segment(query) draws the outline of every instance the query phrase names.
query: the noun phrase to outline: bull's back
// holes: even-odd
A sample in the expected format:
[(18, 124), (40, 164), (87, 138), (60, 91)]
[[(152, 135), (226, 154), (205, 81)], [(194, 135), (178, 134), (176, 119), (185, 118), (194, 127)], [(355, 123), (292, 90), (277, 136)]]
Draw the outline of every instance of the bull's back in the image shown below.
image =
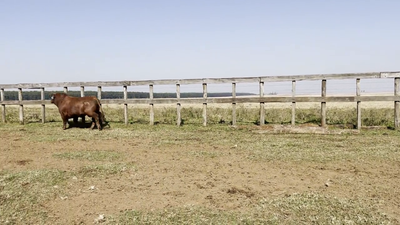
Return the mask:
[(96, 113), (99, 114), (100, 112), (100, 106), (96, 100), (89, 100), (91, 101), (86, 101), (82, 102), (82, 106), (81, 110), (86, 114), (90, 116), (90, 114)]
[(63, 103), (59, 108), (60, 112), (65, 115), (69, 117), (87, 115), (92, 117), (94, 113), (99, 113), (100, 109), (100, 106), (96, 97), (73, 97), (69, 96)]

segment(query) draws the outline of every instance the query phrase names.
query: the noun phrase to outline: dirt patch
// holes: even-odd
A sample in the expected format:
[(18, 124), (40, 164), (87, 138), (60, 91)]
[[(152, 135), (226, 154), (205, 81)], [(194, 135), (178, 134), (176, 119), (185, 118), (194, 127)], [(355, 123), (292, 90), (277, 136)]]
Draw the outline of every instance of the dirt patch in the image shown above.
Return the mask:
[(28, 164), (34, 160), (28, 159), (25, 160), (17, 160), (16, 163), (18, 165), (22, 165), (23, 166), (27, 164)]
[[(194, 138), (188, 146), (187, 138), (172, 136), (161, 144), (160, 139), (142, 136), (138, 139), (117, 137), (105, 139), (99, 138), (77, 138), (76, 140), (62, 139), (51, 142), (33, 142), (3, 131), (0, 143), (0, 163), (2, 170), (22, 171), (46, 169), (56, 169), (75, 172), (88, 165), (104, 165), (110, 161), (92, 161), (84, 159), (66, 159), (53, 156), (56, 154), (83, 151), (105, 151), (116, 152), (123, 156), (113, 162), (133, 164), (135, 169), (125, 171), (117, 175), (107, 175), (94, 177), (72, 176), (66, 181), (64, 194), (57, 196), (42, 206), (49, 214), (52, 222), (63, 224), (90, 224), (101, 215), (115, 215), (128, 210), (145, 210), (149, 211), (192, 205), (225, 210), (248, 210), (248, 206), (253, 205), (263, 199), (268, 199), (278, 196), (287, 196), (298, 193), (314, 191), (349, 198), (377, 198), (389, 203), (381, 207), (392, 216), (400, 215), (399, 205), (400, 201), (394, 198), (393, 190), (397, 190), (399, 165), (376, 161), (373, 165), (368, 162), (334, 162), (330, 163), (267, 161), (257, 161), (246, 158), (246, 153), (237, 150), (236, 146), (221, 144), (221, 140), (214, 142), (203, 143), (201, 138)], [(302, 133), (306, 132), (332, 134), (325, 129), (305, 126), (296, 128), (280, 126), (266, 126), (259, 129), (252, 128), (254, 133)], [(380, 188), (384, 191), (375, 191)], [(385, 184), (384, 188), (379, 185)]]

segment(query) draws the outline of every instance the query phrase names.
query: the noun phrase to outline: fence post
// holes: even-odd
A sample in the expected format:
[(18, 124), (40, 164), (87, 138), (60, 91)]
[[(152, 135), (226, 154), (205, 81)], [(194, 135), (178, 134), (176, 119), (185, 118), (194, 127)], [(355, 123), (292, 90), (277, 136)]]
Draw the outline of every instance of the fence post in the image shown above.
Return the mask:
[[(84, 97), (85, 95), (84, 90), (84, 86), (81, 86), (80, 89), (80, 93), (81, 97)], [(81, 119), (82, 123), (85, 123), (85, 116), (81, 116)]]
[(68, 87), (64, 87), (64, 93), (68, 93)]
[[(103, 113), (101, 101), (100, 101), (102, 97), (102, 87), (100, 86), (98, 86), (97, 91), (97, 98), (98, 98), (102, 113), (103, 119), (105, 116)], [(105, 122), (104, 120), (103, 122)]]
[(20, 124), (24, 124), (24, 115), (23, 104), (21, 102), (23, 100), (22, 95), (22, 88), (18, 88), (18, 98), (20, 102), (19, 110), (19, 118)]
[[(394, 121), (395, 125), (395, 129), (398, 130), (400, 125), (400, 103), (399, 101), (395, 101), (394, 104), (394, 117), (395, 115)], [(400, 77), (396, 77), (394, 80), (394, 95), (396, 96), (400, 96)]]
[[(327, 102), (323, 101), (321, 103), (321, 126), (324, 127), (326, 126), (326, 103)], [(324, 79), (322, 80), (321, 91), (321, 97), (325, 98), (326, 96), (326, 79)]]
[[(125, 125), (128, 125), (128, 105), (125, 101), (124, 106), (124, 121)], [(124, 99), (126, 102), (128, 94), (127, 93), (127, 86), (123, 86), (124, 95)]]
[[(264, 102), (260, 102), (260, 125), (264, 125), (265, 123), (265, 111)], [(264, 83), (265, 82), (261, 81), (259, 83), (259, 92), (260, 98), (264, 97)]]
[(84, 97), (85, 96), (84, 91), (84, 86), (82, 86), (80, 87), (81, 97)]
[[(45, 105), (44, 103), (40, 106), (42, 106), (42, 114), (41, 112), (42, 116), (42, 123), (45, 123)], [(45, 89), (43, 86), (41, 89), (41, 100), (44, 101), (45, 99)]]
[[(2, 122), (5, 123), (6, 121), (6, 111), (5, 104), (2, 104)], [(0, 90), (0, 99), (2, 103), (5, 101), (4, 89), (2, 87)]]
[[(295, 114), (296, 108), (296, 102), (294, 101), (292, 101), (292, 112), (291, 125), (293, 126), (295, 125), (295, 121), (296, 113)], [(292, 83), (292, 95), (293, 99), (295, 97), (296, 85), (296, 80), (293, 80)]]
[(177, 106), (177, 126), (180, 126), (181, 124), (181, 111), (180, 96), (180, 85), (178, 82), (176, 85), (176, 90)]
[[(357, 129), (360, 130), (362, 125), (361, 112), (361, 101), (358, 101), (357, 99)], [(357, 78), (356, 81), (356, 96), (360, 96), (361, 95), (360, 82), (360, 78)]]
[(207, 83), (204, 83), (202, 84), (203, 88), (203, 100), (204, 98), (203, 105), (203, 126), (206, 126), (207, 124)]
[(97, 97), (100, 101), (101, 100), (102, 94), (102, 87), (100, 86), (98, 86), (97, 93)]
[(150, 84), (149, 86), (149, 90), (150, 106), (150, 125), (154, 125), (154, 106), (153, 102), (154, 94), (153, 92), (154, 88), (153, 84)]
[(236, 83), (232, 83), (232, 96), (233, 100), (232, 105), (232, 126), (235, 126), (236, 124), (236, 99), (235, 101), (236, 95)]

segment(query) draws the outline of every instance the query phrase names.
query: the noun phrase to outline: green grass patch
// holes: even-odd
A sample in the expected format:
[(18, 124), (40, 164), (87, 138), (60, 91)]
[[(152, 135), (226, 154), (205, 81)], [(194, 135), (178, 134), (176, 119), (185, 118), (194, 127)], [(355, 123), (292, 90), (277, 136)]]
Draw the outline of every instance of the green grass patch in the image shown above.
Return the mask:
[(188, 155), (191, 156), (198, 158), (216, 158), (223, 155), (221, 154), (223, 153), (221, 153), (217, 151), (190, 151), (189, 150)]
[(272, 222), (275, 224), (390, 224), (393, 222), (384, 214), (379, 212), (378, 208), (370, 205), (367, 201), (339, 198), (327, 195), (323, 195), (318, 193), (299, 193), (271, 200), (263, 200), (259, 203), (258, 208), (261, 216), (264, 213), (271, 215), (273, 217), (267, 222)]
[(0, 224), (24, 224), (27, 220), (32, 224), (43, 224), (47, 219), (47, 210), (39, 205), (46, 201), (63, 195), (63, 189), (61, 188), (69, 177), (68, 173), (57, 170), (34, 170), (32, 171), (13, 173), (2, 171), (0, 177)]
[(258, 219), (252, 218), (250, 214), (230, 212), (215, 210), (199, 207), (191, 206), (187, 206), (187, 207), (171, 209), (167, 209), (163, 211), (150, 212), (134, 211), (128, 211), (120, 215), (106, 219), (105, 223), (108, 224), (174, 224), (178, 225), (183, 224), (258, 224), (263, 221)]
[(0, 174), (0, 224), (26, 224), (28, 220), (30, 224), (45, 224), (49, 220), (48, 216), (48, 212), (45, 206), (45, 202), (51, 200), (62, 197), (67, 195), (66, 190), (66, 181), (74, 176), (81, 177), (99, 177), (113, 175), (118, 175), (124, 172), (135, 170), (133, 163), (108, 163), (106, 164), (86, 166), (74, 171), (46, 170), (36, 170), (12, 173), (14, 172), (2, 171)]
[(257, 141), (251, 141), (250, 137), (238, 144), (237, 150), (245, 153), (246, 157), (251, 160), (264, 161), (280, 161), (309, 162), (324, 163), (334, 161), (361, 160), (384, 161), (392, 161), (396, 162), (400, 160), (396, 155), (399, 153), (400, 142), (390, 137), (389, 133), (394, 136), (399, 136), (399, 132), (395, 131), (366, 131), (359, 135), (350, 135), (346, 134), (336, 135), (326, 135), (304, 134), (291, 135), (287, 134), (259, 135), (260, 139)]
[(77, 172), (73, 173), (77, 176), (86, 177), (99, 177), (103, 176), (120, 174), (127, 171), (136, 171), (136, 168), (133, 163), (106, 163), (108, 164), (103, 164), (91, 165), (80, 168)]
[[(394, 113), (392, 108), (362, 108), (362, 122), (363, 126), (381, 126), (394, 127)], [(355, 126), (357, 121), (355, 108), (329, 108), (327, 111), (327, 124), (333, 125), (342, 124)], [(219, 107), (211, 104), (207, 109), (207, 120), (208, 124), (232, 124), (232, 109), (229, 107)], [(239, 104), (236, 110), (237, 125), (259, 124), (260, 112), (259, 108), (255, 107), (247, 107)], [(265, 122), (271, 124), (287, 124), (291, 122), (291, 108), (268, 108), (268, 104), (266, 104), (265, 113)], [(297, 124), (311, 123), (320, 124), (321, 118), (321, 108), (297, 108), (295, 118)], [(160, 108), (156, 108), (154, 112), (155, 124), (176, 124), (177, 119), (176, 106), (172, 105)], [(136, 107), (133, 105), (129, 105), (128, 112), (128, 121), (132, 124), (148, 124), (150, 121), (150, 113), (149, 108), (143, 107)], [(183, 107), (181, 111), (182, 125), (193, 124), (201, 125), (203, 122), (203, 112), (201, 107)], [(124, 123), (124, 111), (123, 107), (112, 107), (105, 105), (104, 109), (107, 119), (112, 125), (116, 123)], [(39, 107), (25, 107), (24, 112), (24, 118), (26, 123), (41, 123), (41, 112)], [(61, 118), (56, 108), (49, 106), (46, 110), (46, 122), (53, 122), (61, 127)], [(18, 123), (18, 107), (7, 107), (6, 112), (6, 120), (10, 123)], [(86, 122), (90, 121), (87, 118)]]

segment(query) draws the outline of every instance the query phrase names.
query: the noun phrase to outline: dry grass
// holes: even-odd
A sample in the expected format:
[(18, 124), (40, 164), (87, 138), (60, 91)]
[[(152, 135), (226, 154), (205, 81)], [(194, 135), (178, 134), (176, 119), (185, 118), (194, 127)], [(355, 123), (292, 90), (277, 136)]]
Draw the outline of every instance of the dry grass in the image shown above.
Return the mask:
[[(393, 102), (366, 102), (362, 104), (362, 126), (377, 126), (394, 127), (394, 119)], [(329, 103), (327, 106), (327, 124), (334, 125), (342, 125), (346, 127), (354, 127), (356, 124), (356, 105), (353, 103)], [(266, 124), (290, 124), (292, 109), (291, 103), (270, 103), (265, 105), (265, 112)], [(309, 123), (320, 124), (321, 117), (319, 103), (296, 103), (296, 123), (299, 124)], [(217, 105), (209, 104), (207, 110), (207, 124), (230, 124), (232, 120), (232, 110), (230, 104), (219, 104)], [(260, 124), (259, 104), (249, 104), (237, 104), (236, 111), (237, 125)], [(176, 124), (177, 118), (175, 104), (160, 104), (155, 106), (155, 124)], [(132, 124), (148, 124), (150, 121), (150, 111), (148, 105), (128, 105), (128, 121)], [(202, 105), (183, 105), (181, 110), (182, 124), (196, 124), (201, 125), (203, 122), (203, 116)], [(104, 105), (103, 108), (105, 112), (107, 120), (113, 123), (124, 123), (123, 105)], [(41, 122), (41, 109), (37, 106), (26, 106), (24, 112), (24, 118), (27, 123), (36, 123)], [(46, 107), (46, 121), (53, 122), (57, 122), (61, 121), (59, 114), (56, 107), (52, 105)], [(18, 107), (8, 106), (7, 109), (6, 120), (11, 123), (18, 122)]]
[(362, 201), (357, 201), (346, 199), (339, 199), (333, 196), (323, 195), (316, 193), (297, 193), (292, 195), (270, 200), (262, 199), (256, 204), (250, 207), (250, 212), (233, 212), (218, 210), (211, 210), (204, 208), (189, 205), (181, 208), (173, 209), (169, 209), (164, 211), (152, 212), (128, 211), (117, 217), (112, 217), (108, 219), (107, 224), (187, 224), (339, 224), (390, 224), (390, 220), (383, 214), (379, 213), (370, 213), (378, 210), (372, 206), (365, 205)]
[[(318, 174), (311, 178), (294, 173), (290, 168), (305, 172), (312, 170), (319, 172), (327, 171), (326, 176), (335, 177), (320, 188), (305, 187), (275, 195), (270, 192), (260, 194), (241, 187), (233, 187), (219, 190), (218, 194), (230, 201), (238, 200), (240, 208), (226, 208), (220, 205), (182, 205), (151, 209), (129, 209), (108, 214), (100, 222), (110, 224), (317, 224), (400, 224), (398, 205), (398, 172), (400, 159), (398, 152), (400, 145), (399, 132), (394, 130), (365, 130), (358, 134), (343, 133), (332, 135), (304, 134), (273, 134), (253, 132), (263, 130), (256, 125), (259, 121), (258, 104), (237, 106), (237, 127), (228, 126), (231, 120), (230, 105), (210, 106), (208, 110), (209, 127), (202, 127), (202, 109), (197, 106), (184, 106), (182, 110), (183, 127), (176, 127), (176, 106), (156, 106), (155, 116), (158, 126), (148, 126), (149, 111), (147, 106), (129, 106), (129, 126), (123, 126), (123, 107), (104, 105), (106, 115), (112, 127), (100, 132), (84, 129), (71, 129), (61, 133), (61, 121), (55, 107), (47, 107), (46, 116), (48, 123), (40, 124), (40, 107), (26, 107), (25, 116), (27, 124), (17, 125), (18, 111), (17, 107), (7, 107), (7, 124), (0, 123), (0, 135), (4, 137), (0, 154), (7, 155), (18, 149), (22, 142), (30, 146), (34, 144), (51, 148), (59, 144), (67, 146), (77, 141), (91, 141), (92, 145), (78, 145), (70, 152), (53, 152), (45, 157), (73, 166), (61, 169), (56, 166), (23, 170), (0, 170), (0, 224), (50, 224), (59, 223), (58, 219), (51, 217), (52, 209), (46, 205), (76, 194), (77, 190), (71, 188), (71, 180), (79, 177), (85, 183), (114, 181), (119, 184), (121, 176), (126, 179), (143, 172), (145, 165), (138, 166), (130, 160), (142, 153), (145, 160), (150, 152), (162, 152), (171, 149), (180, 149), (179, 153), (173, 151), (174, 157), (200, 163), (204, 166), (217, 165), (222, 162), (230, 164), (232, 159), (239, 159), (233, 168), (239, 167), (246, 161), (251, 165), (264, 165), (277, 169), (282, 179), (297, 179), (300, 175), (302, 180), (289, 186), (302, 186), (305, 179), (315, 179)], [(363, 105), (363, 124), (367, 126), (380, 126), (393, 127), (393, 106), (368, 107)], [(328, 105), (328, 124), (355, 125), (355, 107), (336, 107)], [(291, 112), (290, 103), (284, 107), (269, 103), (266, 108), (266, 121), (273, 124), (290, 124)], [(298, 104), (295, 120), (300, 124), (312, 123), (318, 125), (320, 118), (318, 107), (303, 107)], [(108, 143), (121, 144), (122, 148), (130, 148), (131, 140), (136, 140), (135, 145), (146, 142), (146, 151), (130, 153), (123, 149), (111, 149)], [(217, 178), (224, 180), (227, 176), (238, 177), (238, 181), (252, 175), (230, 172)], [(165, 163), (175, 168), (177, 161), (170, 161)], [(30, 161), (23, 159), (17, 162), (23, 166)], [(275, 179), (271, 174), (266, 174), (264, 178)], [(158, 164), (156, 160), (148, 160), (149, 164)], [(141, 186), (134, 186), (145, 193)], [(185, 170), (194, 170), (193, 165)], [(288, 177), (288, 171), (294, 175)]]
[[(39, 124), (34, 123), (23, 126), (12, 124), (0, 124), (0, 133), (18, 137), (31, 143), (43, 143), (48, 146), (54, 143), (72, 143), (78, 136), (101, 143), (117, 139), (120, 141), (134, 139), (139, 140), (152, 140), (150, 149), (173, 149), (179, 146), (188, 146), (188, 150), (182, 153), (185, 158), (192, 158), (196, 161), (211, 162), (215, 160), (222, 161), (235, 155), (243, 161), (266, 164), (271, 166), (282, 165), (295, 165), (309, 168), (316, 167), (334, 171), (338, 169), (345, 171), (349, 164), (353, 166), (363, 175), (343, 177), (338, 175), (334, 182), (341, 190), (337, 192), (328, 192), (324, 189), (279, 195), (256, 195), (248, 190), (234, 187), (226, 190), (224, 195), (240, 196), (252, 200), (237, 210), (227, 210), (198, 205), (184, 205), (153, 210), (128, 210), (106, 215), (102, 222), (109, 224), (291, 224), (394, 224), (399, 222), (386, 207), (396, 207), (399, 190), (391, 189), (397, 182), (395, 176), (391, 178), (393, 182), (380, 185), (374, 182), (378, 179), (387, 180), (389, 175), (398, 173), (390, 170), (380, 175), (362, 165), (386, 166), (399, 164), (400, 160), (398, 152), (400, 145), (399, 133), (395, 131), (367, 131), (357, 135), (331, 135), (325, 136), (309, 134), (255, 135), (252, 131), (255, 126), (246, 126), (235, 128), (224, 125), (215, 125), (208, 127), (189, 125), (182, 127), (165, 125), (152, 127), (138, 124), (134, 125), (134, 131), (117, 123), (111, 129), (100, 132), (83, 129), (72, 129), (65, 132), (58, 132), (61, 128), (55, 123)], [(22, 171), (2, 170), (0, 174), (0, 223), (5, 224), (54, 224), (55, 218), (49, 217), (48, 203), (74, 194), (69, 184), (74, 177), (84, 178), (86, 182), (100, 180), (109, 181), (125, 175), (136, 174), (141, 168), (131, 163), (124, 162), (124, 153), (99, 147), (100, 151), (82, 146), (71, 152), (53, 153), (54, 159), (68, 161), (86, 161), (88, 165), (68, 170), (52, 169), (42, 169)], [(212, 151), (206, 150), (207, 146), (215, 146), (219, 148)], [(24, 136), (18, 135), (23, 128)], [(385, 207), (381, 208), (384, 200)]]

